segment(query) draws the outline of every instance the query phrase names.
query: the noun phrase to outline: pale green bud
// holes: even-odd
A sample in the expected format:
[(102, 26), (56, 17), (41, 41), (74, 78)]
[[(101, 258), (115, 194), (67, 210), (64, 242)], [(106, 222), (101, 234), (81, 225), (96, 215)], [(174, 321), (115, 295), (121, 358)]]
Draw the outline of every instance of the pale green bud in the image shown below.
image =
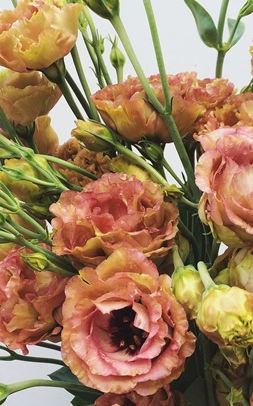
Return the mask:
[(101, 17), (110, 20), (114, 17), (119, 15), (119, 0), (83, 0), (83, 3), (87, 5), (90, 9)]
[(192, 265), (187, 265), (179, 267), (173, 272), (172, 277), (172, 286), (173, 292), (177, 300), (183, 307), (189, 319), (196, 319), (199, 305), (202, 299), (203, 292), (206, 290), (198, 272)]

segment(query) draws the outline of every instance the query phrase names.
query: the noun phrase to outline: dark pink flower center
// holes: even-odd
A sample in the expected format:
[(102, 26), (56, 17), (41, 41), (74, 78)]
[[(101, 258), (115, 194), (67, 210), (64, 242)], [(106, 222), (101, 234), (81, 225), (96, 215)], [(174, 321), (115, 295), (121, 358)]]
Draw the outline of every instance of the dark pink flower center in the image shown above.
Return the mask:
[(148, 336), (147, 332), (134, 326), (134, 321), (136, 313), (131, 306), (129, 306), (122, 309), (112, 311), (112, 316), (110, 320), (109, 328), (111, 339), (112, 345), (116, 346), (120, 350), (125, 350), (131, 355), (139, 351)]

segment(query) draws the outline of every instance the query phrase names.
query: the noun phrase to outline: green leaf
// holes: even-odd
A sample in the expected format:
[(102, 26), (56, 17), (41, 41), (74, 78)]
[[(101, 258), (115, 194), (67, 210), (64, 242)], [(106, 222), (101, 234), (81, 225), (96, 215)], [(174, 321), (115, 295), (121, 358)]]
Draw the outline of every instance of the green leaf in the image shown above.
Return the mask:
[(190, 9), (194, 17), (198, 31), (200, 37), (205, 44), (210, 47), (217, 49), (218, 47), (218, 35), (216, 27), (210, 14), (206, 11), (204, 7), (194, 0), (184, 0), (186, 4)]
[(65, 366), (48, 375), (52, 380), (58, 380), (78, 385), (82, 388), (82, 391), (78, 392), (80, 391), (67, 390), (76, 397), (83, 400), (83, 405), (81, 406), (93, 404), (98, 397), (102, 395), (102, 393), (94, 389), (87, 387), (81, 383), (68, 367)]
[(78, 397), (74, 397), (71, 402), (72, 405), (75, 406), (92, 406), (90, 402), (86, 402), (86, 401)]
[(11, 138), (16, 138), (16, 134), (13, 128), (9, 122), (1, 106), (0, 107), (0, 128)]
[[(240, 39), (244, 33), (245, 31), (245, 25), (240, 20), (237, 27), (231, 42), (230, 47), (234, 46)], [(235, 19), (228, 18), (227, 22), (228, 24), (229, 34), (231, 34), (237, 22), (237, 20)]]

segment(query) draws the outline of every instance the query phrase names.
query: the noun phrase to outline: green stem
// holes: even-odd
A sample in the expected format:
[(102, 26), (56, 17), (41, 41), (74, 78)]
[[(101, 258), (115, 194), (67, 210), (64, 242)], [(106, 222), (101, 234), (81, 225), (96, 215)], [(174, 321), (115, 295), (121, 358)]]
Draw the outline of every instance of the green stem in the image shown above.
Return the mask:
[(124, 70), (123, 66), (120, 66), (116, 68), (117, 79), (117, 83), (119, 83), (123, 82), (123, 74)]
[(203, 261), (199, 261), (197, 265), (198, 270), (202, 281), (204, 285), (206, 290), (211, 288), (215, 288), (216, 286), (216, 285), (212, 279), (209, 274), (206, 266), (204, 262)]
[[(111, 84), (112, 82), (110, 77), (106, 66), (103, 59), (99, 44), (99, 40), (97, 34), (97, 29), (95, 26), (90, 13), (88, 9), (88, 7), (83, 7), (83, 12), (86, 18), (90, 28), (92, 36), (92, 46), (95, 52), (97, 58), (99, 69), (102, 73), (106, 83)], [(84, 40), (86, 41), (86, 39), (84, 36)]]
[(72, 58), (79, 78), (81, 84), (87, 99), (89, 103), (90, 107), (91, 116), (88, 116), (96, 121), (100, 121), (98, 113), (93, 102), (90, 97), (91, 96), (91, 92), (88, 83), (86, 79), (78, 51), (77, 46), (74, 46), (71, 51)]
[(222, 47), (223, 43), (223, 35), (225, 22), (227, 10), (229, 2), (229, 0), (223, 0), (222, 3), (220, 11), (218, 24), (217, 28), (218, 38), (218, 43), (219, 47)]
[(69, 88), (65, 79), (61, 79), (63, 80), (57, 83), (57, 84), (66, 100), (69, 106), (76, 117), (78, 119), (84, 120), (84, 119), (81, 113), (74, 100)]
[(216, 64), (216, 69), (215, 74), (216, 78), (221, 78), (222, 76), (222, 72), (223, 68), (224, 60), (226, 53), (227, 52), (223, 50), (219, 50), (218, 53)]
[(92, 119), (93, 118), (92, 115), (90, 107), (87, 101), (80, 90), (76, 83), (71, 76), (67, 70), (66, 72), (66, 79), (71, 88), (75, 94), (80, 103), (84, 109), (88, 117)]
[(199, 196), (199, 192), (195, 184), (195, 178), (194, 171), (192, 167), (184, 145), (172, 115), (170, 111), (166, 111), (165, 107), (160, 103), (152, 89), (145, 75), (133, 49), (131, 42), (127, 34), (124, 26), (119, 16), (114, 16), (111, 22), (120, 39), (131, 62), (137, 74), (148, 97), (149, 101), (153, 106), (156, 111), (161, 115), (165, 122), (170, 132), (170, 134), (180, 158), (187, 175), (189, 183), (189, 187), (197, 200)]
[(162, 164), (163, 166), (170, 174), (178, 183), (181, 187), (184, 192), (187, 193), (187, 189), (185, 185), (180, 179), (168, 163), (164, 158), (162, 160)]
[(61, 347), (57, 345), (51, 343), (45, 342), (40, 342), (36, 344), (35, 345), (40, 347), (49, 349), (54, 350), (61, 352)]
[[(95, 393), (93, 394), (99, 393), (98, 391), (91, 389), (81, 385), (82, 384), (75, 384), (63, 381), (50, 380), (42, 379), (31, 379), (33, 380), (28, 380), (20, 382), (17, 382), (13, 384), (5, 385), (10, 395), (11, 394), (30, 388), (35, 387), (49, 387), (62, 388), (73, 391), (80, 391), (88, 393)], [(0, 400), (2, 400), (1, 397)]]
[(17, 353), (5, 347), (1, 346), (0, 345), (0, 350), (4, 350), (10, 354), (7, 356), (0, 356), (0, 361), (11, 361), (18, 360), (28, 362), (41, 363), (45, 363), (59, 365), (64, 366), (65, 364), (61, 360), (53, 358), (47, 357), (38, 357), (23, 355)]
[(81, 174), (91, 179), (96, 180), (97, 178), (97, 176), (67, 161), (62, 160), (62, 159), (47, 155), (37, 155), (44, 158), (48, 161), (50, 161), (56, 163), (61, 166), (64, 166)]
[(169, 89), (167, 75), (164, 62), (161, 46), (158, 33), (155, 16), (154, 15), (151, 2), (150, 0), (143, 0), (144, 5), (148, 19), (149, 23), (150, 31), (152, 36), (153, 44), (156, 56), (156, 58), (160, 74), (163, 90), (165, 101), (165, 110), (168, 112), (172, 111), (171, 110), (171, 104), (170, 91)]
[(17, 0), (12, 0), (12, 3), (15, 8), (17, 5)]

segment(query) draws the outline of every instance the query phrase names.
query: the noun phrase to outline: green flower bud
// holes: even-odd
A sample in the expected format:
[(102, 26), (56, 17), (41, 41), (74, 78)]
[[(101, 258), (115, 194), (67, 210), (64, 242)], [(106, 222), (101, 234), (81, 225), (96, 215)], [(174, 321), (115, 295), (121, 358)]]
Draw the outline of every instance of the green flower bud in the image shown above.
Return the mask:
[(152, 179), (151, 178), (149, 172), (137, 165), (132, 163), (132, 162), (123, 156), (122, 155), (118, 155), (117, 157), (111, 159), (110, 164), (110, 169), (114, 172), (123, 172), (128, 174), (129, 176), (134, 175), (140, 180), (143, 181)]
[(119, 0), (83, 0), (83, 1), (90, 9), (101, 17), (110, 20), (119, 15)]
[(253, 2), (252, 0), (248, 0), (242, 7), (239, 12), (239, 17), (241, 18), (251, 14), (253, 11)]
[(206, 291), (198, 271), (191, 265), (186, 265), (178, 268), (173, 272), (172, 277), (172, 286), (173, 292), (177, 300), (183, 307), (189, 319), (196, 319), (199, 305), (202, 299), (203, 292)]
[(46, 256), (45, 255), (40, 253), (24, 254), (21, 253), (20, 255), (23, 261), (33, 270), (41, 272), (41, 271), (48, 270), (50, 264)]
[(85, 144), (86, 148), (96, 152), (103, 152), (113, 150), (113, 144), (116, 139), (110, 130), (104, 125), (90, 120), (86, 121), (80, 120), (76, 120), (77, 127), (71, 131), (71, 135), (77, 139)]
[(158, 145), (152, 142), (144, 140), (142, 140), (138, 143), (141, 145), (144, 155), (151, 160), (151, 161), (160, 163), (162, 162), (164, 158), (164, 154), (162, 148)]
[(117, 39), (115, 39), (112, 44), (112, 46), (110, 54), (110, 60), (112, 65), (116, 70), (124, 67), (126, 60), (124, 55), (117, 45)]
[(230, 287), (225, 285), (214, 285), (206, 290), (202, 301), (199, 306), (196, 321), (199, 328), (206, 336), (220, 347), (224, 347), (229, 345), (241, 347), (245, 348), (253, 344), (253, 293), (248, 292), (243, 289), (234, 286)]

